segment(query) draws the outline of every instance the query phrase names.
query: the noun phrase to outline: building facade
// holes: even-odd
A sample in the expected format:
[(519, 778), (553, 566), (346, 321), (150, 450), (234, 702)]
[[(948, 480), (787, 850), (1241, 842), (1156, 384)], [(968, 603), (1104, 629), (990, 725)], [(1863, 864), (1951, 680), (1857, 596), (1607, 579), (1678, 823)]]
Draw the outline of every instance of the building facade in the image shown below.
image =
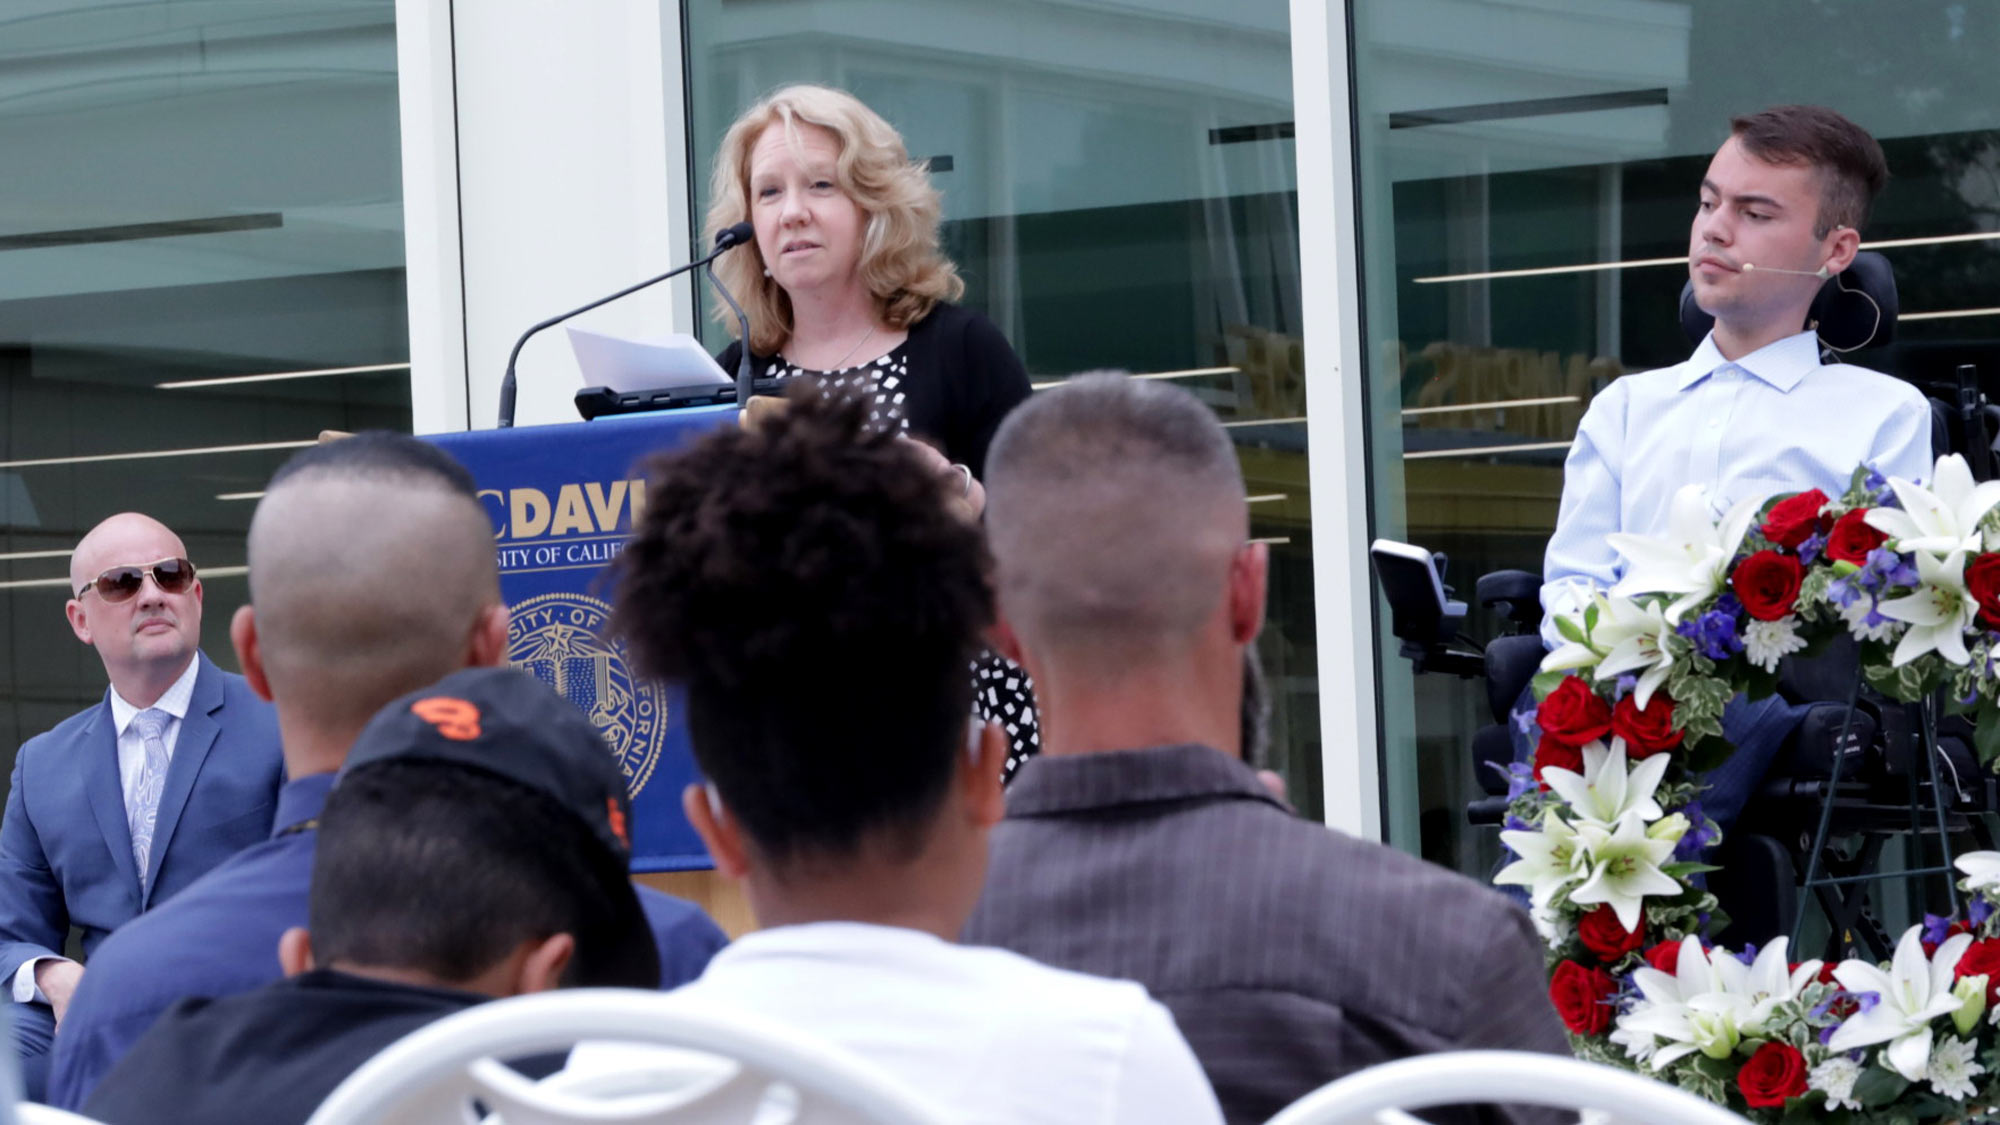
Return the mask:
[[(945, 194), (945, 242), (977, 306), (1007, 333), (1038, 384), (1100, 367), (1174, 380), (1212, 404), (1236, 438), (1274, 578), (1262, 653), (1276, 697), (1275, 757), (1305, 811), (1473, 873), (1490, 868), (1495, 842), (1461, 815), (1478, 788), (1468, 741), (1487, 707), (1480, 682), (1412, 673), (1386, 632), (1365, 556), (1378, 535), (1446, 551), (1461, 595), (1483, 570), (1538, 567), (1560, 490), (1562, 455), (1591, 396), (1622, 374), (1678, 361), (1690, 349), (1673, 312), (1700, 173), (1733, 114), (1791, 100), (1833, 105), (1880, 137), (1896, 177), (1865, 236), (1892, 258), (1903, 298), (1896, 343), (1859, 361), (1923, 382), (1969, 361), (2000, 380), (2000, 84), (1980, 49), (2000, 36), (2000, 11), (1948, 0), (1238, 0), (258, 0), (251, 2), (0, 0), (0, 138), (13, 170), (1, 195), (0, 316), (0, 744), (13, 745), (95, 698), (103, 678), (62, 622), (67, 549), (93, 522), (124, 507), (151, 511), (182, 531), (205, 573), (209, 653), (231, 665), (223, 623), (244, 597), (242, 536), (256, 491), (278, 460), (322, 430), (385, 426), (429, 434), (492, 425), (508, 348), (531, 322), (689, 260), (719, 135), (745, 103), (787, 81), (849, 88), (895, 124)], [(680, 280), (588, 315), (580, 325), (625, 333), (690, 332), (721, 346), (706, 293)], [(520, 422), (570, 421), (578, 371), (559, 332), (522, 352)]]

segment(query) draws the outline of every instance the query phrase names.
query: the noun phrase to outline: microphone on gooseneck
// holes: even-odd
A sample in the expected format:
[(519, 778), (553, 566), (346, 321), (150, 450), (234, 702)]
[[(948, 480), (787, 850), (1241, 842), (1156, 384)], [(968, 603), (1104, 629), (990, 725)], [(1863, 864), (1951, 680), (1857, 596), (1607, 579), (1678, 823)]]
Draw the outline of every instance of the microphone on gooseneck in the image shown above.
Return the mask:
[(713, 279), (712, 262), (727, 250), (754, 238), (754, 227), (749, 221), (734, 224), (717, 233), (711, 250), (708, 255), (579, 307), (546, 319), (530, 327), (516, 342), (510, 354), (501, 385), (498, 422), (500, 428), (512, 427), (514, 422), (517, 388), (516, 362), (525, 342), (537, 333), (587, 311), (701, 266), (708, 266)]
[[(716, 274), (713, 255), (704, 269), (709, 279), (736, 317), (739, 325), (739, 355), (734, 376), (735, 386), (735, 401), (740, 411), (747, 408), (752, 388), (752, 366), (749, 342), (749, 328), (747, 316), (738, 302)], [(752, 224), (743, 221), (722, 233), (727, 234), (743, 228), (745, 241), (751, 236)]]

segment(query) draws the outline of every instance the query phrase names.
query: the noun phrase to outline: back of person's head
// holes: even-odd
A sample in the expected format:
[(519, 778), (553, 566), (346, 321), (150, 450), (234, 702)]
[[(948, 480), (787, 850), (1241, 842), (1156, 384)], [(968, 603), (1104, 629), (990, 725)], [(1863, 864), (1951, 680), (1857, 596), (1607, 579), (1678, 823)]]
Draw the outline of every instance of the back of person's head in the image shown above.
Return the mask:
[(1137, 666), (1188, 641), (1224, 600), (1232, 564), (1249, 537), (1247, 504), (1234, 447), (1212, 412), (1190, 394), (1164, 383), (1109, 374), (1078, 376), (1029, 400), (1011, 413), (996, 434), (988, 456), (986, 521), (1002, 614), (1025, 646), (1098, 657), (1109, 666)]
[(387, 701), (466, 665), (479, 650), (474, 634), (505, 627), (491, 527), (468, 471), (437, 447), (406, 435), (370, 431), (309, 448), (290, 459), (273, 476), (253, 518), (248, 539), (249, 580), (259, 666), (281, 711), (330, 727), (356, 728)]
[(904, 439), (870, 426), (866, 401), (800, 386), (787, 410), (754, 432), (724, 429), (650, 464), (646, 508), (633, 540), (621, 556), (614, 626), (645, 673), (683, 686), (694, 757), (763, 858), (773, 865), (829, 860), (879, 848), (908, 860), (921, 848), (963, 760), (971, 702), (969, 663), (991, 618), (986, 555), (978, 530), (949, 514), (938, 480)]
[(1815, 170), (1819, 185), (1820, 203), (1813, 236), (1823, 238), (1837, 226), (1860, 231), (1866, 224), (1871, 207), (1890, 176), (1881, 147), (1869, 133), (1833, 109), (1809, 105), (1782, 105), (1730, 119), (1732, 135), (1747, 153), (1768, 163), (1806, 165)]
[(367, 764), (342, 777), (321, 815), (309, 900), (312, 953), (317, 964), (421, 973), (440, 985), (463, 984), (487, 972), (524, 944), (568, 933), (577, 943), (562, 980), (567, 985), (658, 988), (660, 976), (657, 954), (638, 911), (622, 861), (610, 853), (577, 818), (540, 791), (473, 767), (435, 761), (391, 760)]

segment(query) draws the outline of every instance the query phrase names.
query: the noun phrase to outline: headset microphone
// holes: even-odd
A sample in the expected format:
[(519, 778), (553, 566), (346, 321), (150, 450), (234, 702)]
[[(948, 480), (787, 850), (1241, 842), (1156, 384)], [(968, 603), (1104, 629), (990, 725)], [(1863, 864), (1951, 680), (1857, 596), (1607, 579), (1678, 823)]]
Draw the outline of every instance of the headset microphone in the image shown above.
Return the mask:
[(1818, 271), (1803, 271), (1771, 267), (1761, 267), (1749, 262), (1744, 262), (1740, 268), (1741, 272), (1746, 273), (1761, 270), (1768, 273), (1775, 273), (1814, 277), (1824, 280), (1832, 276), (1831, 272), (1824, 264)]

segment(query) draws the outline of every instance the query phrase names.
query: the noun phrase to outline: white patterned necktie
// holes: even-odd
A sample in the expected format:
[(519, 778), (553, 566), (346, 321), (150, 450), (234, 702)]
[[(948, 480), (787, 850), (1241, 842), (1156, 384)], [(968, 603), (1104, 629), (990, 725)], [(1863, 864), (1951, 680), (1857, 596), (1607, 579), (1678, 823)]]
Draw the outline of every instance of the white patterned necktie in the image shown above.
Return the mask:
[(134, 790), (127, 812), (133, 852), (142, 888), (145, 886), (158, 809), (169, 761), (164, 735), (170, 714), (158, 709), (148, 709), (137, 714), (132, 721), (142, 739), (144, 755), (138, 782)]

